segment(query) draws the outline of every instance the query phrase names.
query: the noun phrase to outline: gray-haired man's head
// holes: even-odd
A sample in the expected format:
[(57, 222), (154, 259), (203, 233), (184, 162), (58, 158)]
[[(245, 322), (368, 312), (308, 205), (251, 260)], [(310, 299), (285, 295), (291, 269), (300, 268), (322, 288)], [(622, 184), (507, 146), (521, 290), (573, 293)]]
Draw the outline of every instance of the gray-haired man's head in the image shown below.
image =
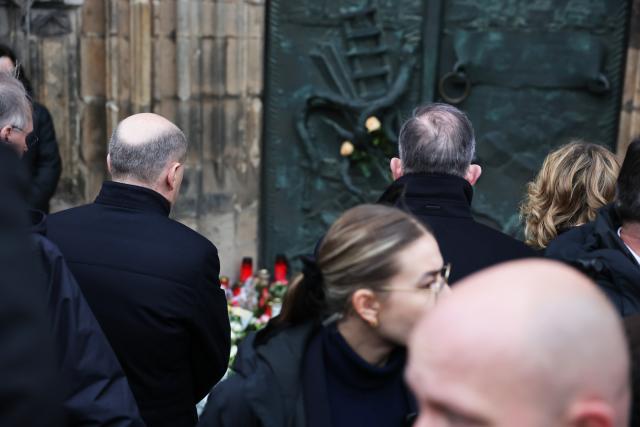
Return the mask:
[(183, 132), (171, 122), (159, 115), (150, 113), (141, 113), (129, 117), (120, 122), (114, 131), (109, 144), (108, 166), (113, 180), (126, 183), (148, 187), (160, 193), (173, 204), (182, 179), (183, 167), (182, 163), (186, 157), (187, 147), (187, 140)]
[(437, 173), (454, 175), (468, 179), (469, 168), (475, 153), (475, 139), (472, 124), (464, 113), (451, 105), (439, 103), (432, 103), (415, 109), (411, 118), (404, 123), (399, 134), (399, 147), (400, 161), (397, 166), (402, 168), (402, 174), (417, 173)]
[(27, 151), (27, 145), (26, 141), (27, 137), (33, 130), (31, 102), (22, 83), (10, 73), (6, 72), (0, 72), (0, 141), (9, 145), (20, 155)]

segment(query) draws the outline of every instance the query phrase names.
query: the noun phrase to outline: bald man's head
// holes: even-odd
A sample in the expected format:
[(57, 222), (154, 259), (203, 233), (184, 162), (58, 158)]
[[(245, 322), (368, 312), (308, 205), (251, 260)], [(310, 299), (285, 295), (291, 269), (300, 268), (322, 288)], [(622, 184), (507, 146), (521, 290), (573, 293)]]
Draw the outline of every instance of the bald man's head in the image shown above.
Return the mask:
[(569, 267), (551, 261), (530, 260), (507, 263), (481, 272), (459, 283), (450, 297), (444, 300), (418, 324), (410, 341), (407, 377), (420, 403), (420, 418), (417, 426), (450, 425), (546, 427), (553, 426), (626, 426), (629, 402), (629, 359), (620, 320), (611, 305), (590, 280)]
[(179, 128), (168, 120), (156, 114), (148, 113), (134, 114), (120, 122), (114, 131), (109, 146), (110, 170), (114, 179), (126, 182), (133, 181), (153, 186), (162, 178), (163, 172), (171, 162), (182, 162), (186, 154), (187, 148), (187, 141), (185, 136)]

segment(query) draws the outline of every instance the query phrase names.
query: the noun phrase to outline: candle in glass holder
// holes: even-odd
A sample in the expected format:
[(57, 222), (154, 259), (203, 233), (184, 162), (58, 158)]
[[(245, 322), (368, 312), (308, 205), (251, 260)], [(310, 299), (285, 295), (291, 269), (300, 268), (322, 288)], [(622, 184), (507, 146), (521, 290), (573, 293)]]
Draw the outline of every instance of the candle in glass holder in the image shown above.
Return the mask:
[(243, 284), (248, 279), (253, 276), (253, 267), (252, 258), (250, 257), (244, 257), (242, 260), (239, 281)]
[(277, 254), (274, 269), (274, 281), (276, 282), (287, 283), (288, 269), (288, 263), (286, 257), (282, 254)]

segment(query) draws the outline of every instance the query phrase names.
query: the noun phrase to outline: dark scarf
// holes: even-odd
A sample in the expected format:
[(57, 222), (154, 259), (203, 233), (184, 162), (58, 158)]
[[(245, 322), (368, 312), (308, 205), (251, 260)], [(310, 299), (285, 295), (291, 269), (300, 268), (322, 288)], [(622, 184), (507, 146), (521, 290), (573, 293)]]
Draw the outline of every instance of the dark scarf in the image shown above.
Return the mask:
[(323, 328), (311, 341), (307, 350), (303, 370), (303, 381), (306, 417), (309, 427), (337, 427), (361, 425), (392, 427), (396, 426), (401, 427), (411, 425), (416, 412), (416, 402), (404, 384), (403, 373), (406, 360), (406, 351), (401, 348), (395, 349), (384, 367), (372, 366), (354, 352), (333, 324)]

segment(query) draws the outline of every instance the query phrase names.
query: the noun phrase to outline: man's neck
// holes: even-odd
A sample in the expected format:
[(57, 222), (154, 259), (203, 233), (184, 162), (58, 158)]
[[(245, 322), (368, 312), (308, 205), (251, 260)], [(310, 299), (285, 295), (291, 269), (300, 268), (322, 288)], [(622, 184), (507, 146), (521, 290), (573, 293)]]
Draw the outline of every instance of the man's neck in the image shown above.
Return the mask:
[(624, 222), (621, 228), (620, 233), (621, 238), (627, 246), (631, 248), (636, 254), (640, 254), (640, 222)]

